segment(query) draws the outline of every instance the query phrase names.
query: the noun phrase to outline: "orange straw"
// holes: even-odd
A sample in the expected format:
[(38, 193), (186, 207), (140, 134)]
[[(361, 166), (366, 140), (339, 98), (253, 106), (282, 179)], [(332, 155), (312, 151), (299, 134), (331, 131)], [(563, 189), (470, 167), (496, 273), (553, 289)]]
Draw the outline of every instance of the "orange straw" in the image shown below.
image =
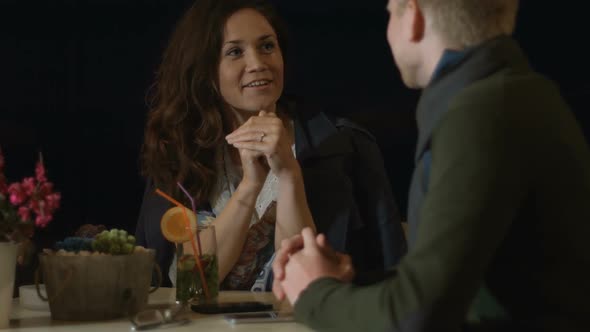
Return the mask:
[[(185, 223), (185, 227), (191, 234), (190, 240), (194, 251), (198, 255), (195, 259), (197, 264), (203, 285), (205, 296), (208, 301), (210, 299), (208, 287), (207, 282), (204, 276), (204, 272), (203, 268), (201, 264), (201, 254), (198, 250), (194, 238), (192, 235), (192, 231), (190, 227), (190, 223), (186, 211), (187, 208), (179, 202), (175, 200), (160, 190), (156, 188), (156, 193), (182, 209), (184, 217)], [(198, 232), (198, 224), (197, 228), (196, 232)]]

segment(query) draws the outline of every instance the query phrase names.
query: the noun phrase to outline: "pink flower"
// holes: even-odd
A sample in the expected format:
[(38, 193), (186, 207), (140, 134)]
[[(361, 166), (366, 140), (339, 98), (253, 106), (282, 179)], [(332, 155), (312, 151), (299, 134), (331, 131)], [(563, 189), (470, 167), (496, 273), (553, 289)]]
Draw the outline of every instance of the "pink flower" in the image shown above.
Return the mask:
[(42, 208), (44, 207), (45, 203), (43, 200), (31, 200), (29, 203), (29, 208), (36, 214), (41, 214), (42, 212)]
[(43, 228), (47, 226), (52, 219), (52, 216), (48, 216), (38, 215), (37, 216), (35, 220), (35, 225), (41, 228)]
[(42, 183), (39, 189), (38, 195), (42, 198), (41, 199), (53, 193), (53, 183), (49, 182), (45, 182), (43, 183)]
[(60, 207), (61, 197), (60, 192), (54, 192), (54, 184), (48, 181), (46, 172), (41, 154), (35, 168), (35, 176), (25, 178), (21, 181), (8, 184), (7, 180), (3, 172), (5, 165), (5, 160), (0, 148), (0, 197), (7, 200), (9, 204), (3, 204), (2, 209), (6, 208), (9, 213), (16, 213), (20, 221), (28, 226), (22, 227), (11, 223), (6, 225), (1, 225), (0, 232), (0, 237), (12, 238), (14, 239), (33, 236), (34, 227), (32, 227), (33, 222), (36, 227), (44, 228), (52, 221), (54, 212)]
[(25, 178), (22, 182), (22, 187), (25, 192), (27, 196), (32, 196), (35, 191), (36, 185), (35, 178), (31, 177), (27, 177), (29, 178)]
[(10, 196), (10, 202), (14, 205), (16, 206), (22, 204), (28, 197), (24, 189), (20, 183), (13, 183), (8, 187), (7, 191)]
[(45, 197), (49, 211), (52, 213), (59, 208), (60, 204), (61, 197), (60, 193), (53, 193), (49, 195), (48, 195)]
[(43, 183), (47, 181), (46, 172), (42, 160), (41, 156), (40, 159), (37, 163), (35, 169), (36, 179), (41, 183)]
[(18, 210), (18, 214), (23, 222), (29, 221), (31, 217), (31, 212), (30, 208), (25, 206), (21, 206)]
[(31, 208), (36, 214), (35, 222), (36, 226), (40, 227), (44, 227), (51, 221), (52, 217), (48, 210), (48, 206), (45, 202), (44, 200), (32, 200), (31, 203)]

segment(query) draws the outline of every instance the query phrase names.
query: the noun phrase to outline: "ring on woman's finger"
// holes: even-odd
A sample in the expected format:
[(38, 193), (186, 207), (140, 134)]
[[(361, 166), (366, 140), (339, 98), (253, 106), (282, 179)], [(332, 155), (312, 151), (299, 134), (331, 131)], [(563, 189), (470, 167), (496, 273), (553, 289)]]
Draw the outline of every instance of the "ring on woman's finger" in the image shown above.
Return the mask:
[(265, 132), (262, 132), (259, 140), (261, 142), (263, 142), (264, 136), (265, 138), (266, 134)]

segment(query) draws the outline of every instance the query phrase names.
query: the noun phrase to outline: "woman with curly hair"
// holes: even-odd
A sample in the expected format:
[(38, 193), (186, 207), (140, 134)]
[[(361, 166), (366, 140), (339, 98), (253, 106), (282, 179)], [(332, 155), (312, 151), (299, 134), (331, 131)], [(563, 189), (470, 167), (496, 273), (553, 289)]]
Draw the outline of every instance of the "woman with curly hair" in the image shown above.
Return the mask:
[(374, 138), (363, 129), (346, 120), (332, 117), (301, 101), (282, 96), (284, 80), (284, 56), (287, 45), (284, 27), (268, 3), (258, 0), (199, 0), (188, 10), (175, 29), (157, 75), (152, 106), (147, 122), (142, 159), (143, 170), (148, 182), (136, 232), (138, 243), (157, 250), (157, 260), (164, 269), (169, 269), (171, 283), (175, 281), (175, 260), (173, 246), (165, 240), (160, 232), (160, 218), (171, 205), (153, 193), (157, 187), (190, 206), (187, 197), (177, 189), (180, 182), (204, 211), (214, 214), (221, 289), (250, 289), (283, 240), (297, 234), (306, 226), (325, 233), (330, 244), (350, 255), (361, 264), (360, 272), (386, 269), (393, 265), (406, 250), (397, 210)]

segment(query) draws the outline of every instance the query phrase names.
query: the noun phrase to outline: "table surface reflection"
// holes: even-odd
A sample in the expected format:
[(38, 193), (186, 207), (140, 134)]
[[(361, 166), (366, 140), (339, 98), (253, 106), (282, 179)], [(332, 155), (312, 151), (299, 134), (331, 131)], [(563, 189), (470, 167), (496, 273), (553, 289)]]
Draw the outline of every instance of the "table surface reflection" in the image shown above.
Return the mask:
[[(106, 321), (86, 322), (64, 321), (52, 320), (48, 310), (32, 310), (22, 307), (16, 298), (13, 306), (10, 325), (6, 331), (79, 331), (87, 332), (102, 331), (114, 332), (119, 331), (131, 331), (131, 324), (127, 318)], [(206, 331), (210, 332), (225, 331), (282, 331), (289, 332), (312, 331), (303, 325), (293, 322), (260, 323), (231, 325), (220, 315), (206, 315), (195, 313), (189, 310), (181, 315), (192, 320), (188, 325), (155, 329), (151, 331)], [(237, 292), (220, 292), (219, 302), (257, 301), (274, 303), (275, 310), (291, 313), (292, 309), (286, 301), (278, 303), (272, 293)], [(148, 308), (163, 308), (173, 303), (175, 299), (175, 288), (161, 288), (150, 295)]]

